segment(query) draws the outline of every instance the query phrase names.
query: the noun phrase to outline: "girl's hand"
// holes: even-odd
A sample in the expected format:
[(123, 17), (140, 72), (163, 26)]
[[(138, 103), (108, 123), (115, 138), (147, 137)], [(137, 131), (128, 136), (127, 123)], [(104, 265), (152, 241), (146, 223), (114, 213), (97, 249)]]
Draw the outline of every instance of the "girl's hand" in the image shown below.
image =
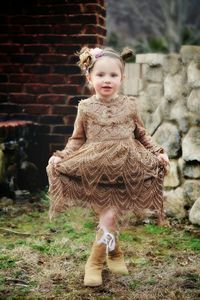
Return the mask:
[(164, 170), (164, 174), (167, 175), (168, 175), (170, 168), (170, 164), (169, 159), (166, 153), (160, 153), (158, 156), (159, 161), (163, 164)]
[(159, 161), (165, 165), (169, 165), (170, 164), (169, 159), (166, 153), (160, 153), (158, 156)]
[(57, 156), (54, 156), (50, 157), (50, 158), (48, 162), (50, 164), (55, 164), (59, 163), (62, 159), (62, 158)]

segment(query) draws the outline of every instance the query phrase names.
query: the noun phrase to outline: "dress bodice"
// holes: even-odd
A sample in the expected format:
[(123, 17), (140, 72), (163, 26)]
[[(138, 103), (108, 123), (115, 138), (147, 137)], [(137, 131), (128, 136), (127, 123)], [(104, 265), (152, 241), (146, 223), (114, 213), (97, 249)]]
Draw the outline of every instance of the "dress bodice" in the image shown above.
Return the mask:
[(134, 101), (130, 100), (127, 96), (119, 96), (111, 102), (105, 102), (101, 101), (94, 96), (88, 99), (82, 100), (79, 104), (81, 112), (82, 110), (82, 115), (85, 133), (86, 133), (87, 142), (104, 141), (114, 139), (122, 139), (127, 138), (134, 137), (133, 133), (135, 128), (134, 117)]

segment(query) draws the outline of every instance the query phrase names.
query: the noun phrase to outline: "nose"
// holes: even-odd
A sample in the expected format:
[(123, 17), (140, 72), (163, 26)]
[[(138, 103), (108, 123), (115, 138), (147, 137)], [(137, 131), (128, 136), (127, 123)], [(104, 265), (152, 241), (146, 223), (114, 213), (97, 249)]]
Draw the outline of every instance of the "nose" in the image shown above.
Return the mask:
[(109, 83), (110, 81), (110, 79), (109, 78), (105, 78), (104, 81), (104, 83)]

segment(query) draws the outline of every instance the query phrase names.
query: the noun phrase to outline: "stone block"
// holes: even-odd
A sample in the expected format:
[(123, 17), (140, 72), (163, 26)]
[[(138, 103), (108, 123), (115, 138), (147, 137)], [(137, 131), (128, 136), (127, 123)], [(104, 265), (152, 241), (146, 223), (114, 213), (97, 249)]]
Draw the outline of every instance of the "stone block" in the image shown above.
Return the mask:
[(187, 162), (181, 157), (178, 161), (178, 165), (180, 172), (185, 178), (198, 179), (200, 178), (200, 163), (197, 161), (191, 161)]
[(123, 93), (127, 95), (135, 95), (135, 96), (139, 94), (139, 90), (140, 72), (140, 64), (130, 63), (125, 65), (125, 78), (123, 82), (122, 89)]
[(196, 89), (193, 89), (188, 98), (187, 103), (187, 107), (189, 110), (190, 111), (197, 114), (200, 114), (200, 88)]
[(184, 185), (183, 183), (182, 187), (184, 191), (184, 194), (187, 200), (187, 203), (191, 206), (193, 205), (196, 200), (200, 197), (200, 182), (199, 180), (189, 179), (187, 180), (185, 180)]
[(185, 200), (183, 189), (180, 187), (176, 188), (169, 191), (165, 191), (164, 194), (165, 197), (164, 206), (166, 213), (169, 216), (175, 217), (178, 219), (184, 219), (182, 218), (186, 217), (186, 211), (184, 207), (185, 207), (186, 203), (186, 198)]
[(183, 159), (186, 161), (192, 161), (196, 160), (200, 162), (200, 127), (191, 127), (187, 134), (186, 135), (183, 139), (182, 143), (182, 147)]
[(200, 126), (200, 114), (194, 113), (193, 113), (189, 111), (188, 114), (188, 119), (191, 126)]
[(148, 101), (152, 112), (156, 110), (156, 109), (160, 103), (161, 99), (163, 95), (163, 86), (161, 84), (157, 83), (150, 83), (147, 85), (146, 92), (146, 101)]
[(187, 72), (188, 82), (189, 86), (193, 88), (199, 88), (200, 86), (200, 62), (198, 63), (196, 63), (193, 61), (189, 64)]
[(161, 65), (163, 64), (163, 60), (165, 55), (163, 54), (151, 53), (147, 53), (149, 54), (137, 54), (136, 57), (136, 63), (144, 64), (144, 63), (149, 65), (152, 66), (156, 66)]
[(153, 139), (157, 144), (162, 145), (170, 158), (174, 158), (178, 156), (181, 148), (181, 139), (179, 131), (176, 125), (172, 124), (168, 122), (165, 122), (161, 124), (161, 125), (157, 130), (153, 136)]
[(186, 133), (189, 129), (189, 122), (188, 113), (186, 105), (186, 99), (184, 99), (183, 97), (179, 99), (174, 103), (171, 103), (174, 105), (172, 105), (170, 114), (169, 119), (178, 123), (180, 131), (181, 131), (184, 133)]
[(170, 188), (174, 188), (179, 186), (180, 185), (180, 181), (178, 171), (178, 161), (176, 160), (170, 160), (170, 165), (169, 172), (166, 177), (165, 175), (164, 182), (164, 187)]
[(199, 46), (187, 45), (183, 45), (180, 50), (180, 53), (183, 63), (188, 63), (192, 60), (193, 60), (198, 63), (200, 63), (200, 48)]
[(200, 198), (198, 198), (193, 205), (189, 213), (189, 219), (192, 224), (195, 224), (200, 225)]
[(184, 83), (182, 74), (178, 73), (179, 74), (173, 75), (168, 74), (164, 81), (164, 95), (167, 100), (175, 101), (176, 100), (182, 96), (182, 91)]
[(151, 82), (161, 83), (163, 80), (163, 71), (161, 66), (160, 65), (158, 66), (153, 66), (153, 67), (148, 65), (147, 69), (146, 67), (146, 72), (144, 74), (144, 79)]
[(167, 55), (166, 55), (163, 60), (163, 69), (165, 73), (170, 73), (168, 74), (174, 75), (178, 72), (179, 72), (182, 66), (181, 63), (181, 59), (180, 54), (172, 53)]
[(149, 116), (149, 119), (147, 123), (146, 122), (148, 130), (148, 131), (150, 135), (153, 135), (158, 127), (159, 127), (163, 119), (162, 112), (161, 114), (160, 106), (159, 106), (154, 113)]

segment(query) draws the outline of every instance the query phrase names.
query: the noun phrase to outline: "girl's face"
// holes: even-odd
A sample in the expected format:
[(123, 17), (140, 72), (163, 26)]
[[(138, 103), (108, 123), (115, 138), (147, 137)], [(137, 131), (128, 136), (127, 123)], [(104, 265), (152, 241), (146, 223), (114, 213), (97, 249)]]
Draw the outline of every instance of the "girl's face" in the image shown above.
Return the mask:
[(102, 98), (110, 98), (119, 91), (122, 81), (122, 72), (120, 66), (120, 61), (119, 63), (116, 59), (109, 57), (101, 57), (96, 61), (92, 70), (87, 77), (87, 78), (89, 82), (93, 87), (96, 93), (96, 95)]

